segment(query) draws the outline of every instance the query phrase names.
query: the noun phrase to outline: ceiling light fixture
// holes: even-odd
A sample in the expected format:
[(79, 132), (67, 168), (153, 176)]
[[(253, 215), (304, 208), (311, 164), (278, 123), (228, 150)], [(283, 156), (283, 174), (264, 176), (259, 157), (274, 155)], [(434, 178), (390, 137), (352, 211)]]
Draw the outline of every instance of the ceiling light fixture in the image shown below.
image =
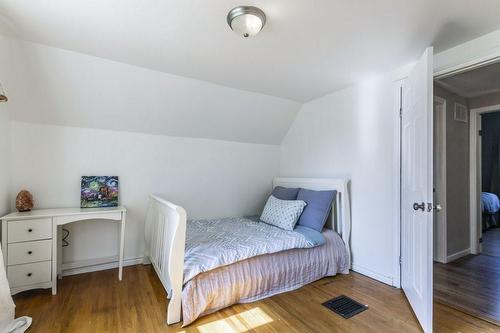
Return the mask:
[(248, 37), (257, 35), (261, 31), (264, 26), (266, 22), (266, 16), (264, 12), (260, 9), (256, 7), (250, 6), (239, 6), (234, 8), (228, 13), (227, 17), (227, 21), (232, 30), (244, 37)]

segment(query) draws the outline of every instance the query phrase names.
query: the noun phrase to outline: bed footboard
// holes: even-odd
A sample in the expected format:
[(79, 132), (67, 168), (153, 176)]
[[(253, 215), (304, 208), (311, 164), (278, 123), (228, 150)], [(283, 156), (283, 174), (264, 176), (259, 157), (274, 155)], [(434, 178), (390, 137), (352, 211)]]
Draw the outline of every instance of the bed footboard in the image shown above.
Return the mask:
[(165, 289), (170, 300), (168, 305), (167, 314), (167, 324), (171, 324), (179, 322), (181, 318), (181, 302), (183, 281), (184, 259), (186, 228), (186, 212), (183, 208), (154, 195), (150, 195), (150, 200), (145, 225), (145, 236), (146, 244), (145, 263), (150, 261)]

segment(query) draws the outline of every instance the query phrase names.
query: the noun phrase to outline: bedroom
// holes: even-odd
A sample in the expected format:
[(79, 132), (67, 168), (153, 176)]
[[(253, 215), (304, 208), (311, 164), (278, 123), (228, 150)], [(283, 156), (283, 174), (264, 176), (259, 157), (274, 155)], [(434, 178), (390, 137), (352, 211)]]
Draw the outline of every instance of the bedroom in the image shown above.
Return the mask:
[[(286, 322), (298, 331), (341, 330), (347, 326), (361, 332), (376, 321), (384, 331), (421, 330), (400, 288), (397, 151), (397, 109), (395, 84), (406, 77), (427, 47), (434, 46), (434, 72), (443, 71), (487, 57), (494, 59), (500, 38), (497, 1), (484, 1), (484, 6), (473, 6), (471, 1), (414, 2), (403, 5), (396, 1), (378, 1), (367, 4), (323, 1), (312, 7), (307, 1), (239, 3), (225, 0), (208, 7), (201, 2), (75, 2), (70, 5), (61, 1), (39, 2), (0, 1), (0, 82), (9, 101), (0, 104), (1, 145), (0, 208), (2, 215), (16, 211), (15, 197), (22, 188), (31, 191), (36, 209), (79, 207), (81, 176), (104, 175), (119, 176), (119, 203), (126, 207), (123, 281), (116, 279), (121, 234), (118, 224), (100, 219), (68, 224), (67, 246), (59, 250), (62, 276), (56, 296), (48, 289), (27, 290), (14, 295), (17, 316), (32, 316), (32, 332), (54, 327), (59, 331), (84, 331), (91, 320), (104, 331), (149, 330), (181, 331), (180, 324), (166, 325), (167, 305), (166, 293), (151, 265), (142, 266), (146, 247), (145, 228), (149, 197), (153, 193), (186, 209), (189, 219), (260, 215), (272, 190), (273, 179), (280, 177), (349, 180), (352, 269), (351, 274), (324, 278), (298, 289), (256, 302), (236, 305), (197, 319), (184, 330), (221, 331), (220, 326), (234, 330), (283, 330)], [(245, 39), (232, 31), (226, 19), (230, 9), (242, 4), (262, 8), (267, 18), (260, 34)], [(343, 294), (370, 307), (347, 321), (324, 307), (322, 303)], [(469, 323), (454, 312), (438, 305), (435, 310), (436, 323), (457, 331)], [(305, 315), (319, 320), (304, 323), (300, 318)], [(402, 15), (387, 19), (395, 11)]]

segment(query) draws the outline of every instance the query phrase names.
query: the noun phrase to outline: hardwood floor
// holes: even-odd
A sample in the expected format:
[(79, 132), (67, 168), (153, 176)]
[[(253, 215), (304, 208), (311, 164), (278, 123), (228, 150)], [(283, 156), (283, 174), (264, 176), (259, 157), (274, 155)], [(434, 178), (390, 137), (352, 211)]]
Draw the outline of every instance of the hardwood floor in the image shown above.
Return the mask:
[[(199, 319), (184, 329), (179, 324), (170, 326), (165, 325), (166, 303), (165, 293), (151, 266), (138, 265), (124, 268), (124, 281), (120, 282), (116, 280), (116, 270), (109, 270), (66, 277), (60, 281), (58, 295), (52, 296), (49, 290), (38, 290), (25, 292), (15, 296), (16, 315), (30, 315), (33, 319), (32, 332), (195, 332), (202, 333), (217, 332), (399, 332), (421, 332), (420, 328), (401, 291), (356, 273), (323, 279), (300, 289), (253, 303), (236, 305)], [(435, 332), (499, 332), (498, 327), (459, 312), (443, 305), (435, 304)], [(323, 307), (321, 303), (340, 294), (345, 294), (369, 306), (368, 310), (348, 320), (342, 318)]]
[(482, 236), (483, 240), (482, 247), (482, 253), (485, 255), (500, 257), (500, 228), (494, 228), (483, 232)]
[(434, 300), (441, 303), (448, 305), (487, 320), (500, 324), (500, 257), (484, 255), (469, 255), (447, 264), (434, 263)]
[(470, 333), (481, 332), (483, 333), (500, 332), (500, 327), (491, 323), (469, 315), (465, 313), (456, 310), (443, 304), (434, 302), (434, 333)]

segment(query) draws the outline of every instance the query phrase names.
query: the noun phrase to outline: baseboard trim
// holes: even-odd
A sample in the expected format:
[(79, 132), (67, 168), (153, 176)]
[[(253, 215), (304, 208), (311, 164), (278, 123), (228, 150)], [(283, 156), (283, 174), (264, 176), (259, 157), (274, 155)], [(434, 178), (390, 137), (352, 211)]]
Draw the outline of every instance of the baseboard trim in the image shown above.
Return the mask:
[(448, 263), (452, 261), (456, 260), (469, 254), (470, 254), (470, 248), (463, 250), (455, 253), (451, 255), (448, 255), (446, 259), (446, 263)]
[(383, 275), (379, 273), (363, 267), (355, 264), (352, 265), (352, 270), (356, 272), (369, 277), (386, 284), (391, 286), (395, 286), (394, 285), (393, 277)]
[[(111, 256), (113, 257), (97, 258), (99, 259), (82, 260), (65, 263), (62, 264), (62, 275), (67, 276), (85, 273), (98, 271), (116, 268), (118, 267), (118, 256)], [(126, 266), (141, 264), (143, 263), (143, 257), (138, 257), (134, 258), (130, 258), (124, 259), (123, 265)]]

